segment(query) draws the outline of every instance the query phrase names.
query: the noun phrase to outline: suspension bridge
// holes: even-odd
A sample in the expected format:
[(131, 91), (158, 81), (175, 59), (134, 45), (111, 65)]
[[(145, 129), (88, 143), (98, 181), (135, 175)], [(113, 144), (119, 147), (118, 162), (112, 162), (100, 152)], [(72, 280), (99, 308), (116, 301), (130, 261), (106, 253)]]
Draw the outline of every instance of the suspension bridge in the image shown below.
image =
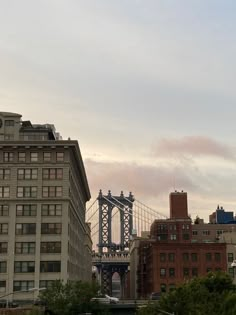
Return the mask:
[(150, 226), (155, 219), (166, 219), (167, 216), (151, 208), (134, 198), (133, 194), (130, 192), (128, 196), (125, 196), (122, 190), (119, 196), (113, 196), (110, 190), (109, 190), (107, 195), (103, 195), (102, 190), (100, 190), (97, 198), (86, 211), (86, 221), (91, 223), (91, 235), (94, 247), (93, 260), (93, 266), (97, 268), (99, 277), (99, 281), (102, 291), (108, 294), (112, 295), (112, 278), (114, 273), (118, 273), (120, 278), (121, 293), (121, 297), (125, 297), (125, 286), (129, 269), (130, 260), (129, 245), (131, 239), (133, 235), (137, 236), (141, 236), (143, 231), (150, 231)]

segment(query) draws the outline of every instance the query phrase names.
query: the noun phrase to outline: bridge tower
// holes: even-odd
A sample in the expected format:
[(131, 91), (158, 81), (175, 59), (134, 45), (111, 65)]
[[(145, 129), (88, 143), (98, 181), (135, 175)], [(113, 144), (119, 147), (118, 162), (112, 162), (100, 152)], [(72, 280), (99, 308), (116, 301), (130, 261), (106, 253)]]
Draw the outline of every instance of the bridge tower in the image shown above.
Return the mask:
[[(108, 294), (111, 294), (112, 290), (112, 277), (115, 272), (119, 274), (121, 281), (121, 291), (124, 295), (124, 289), (125, 275), (127, 274), (129, 266), (129, 251), (128, 246), (133, 227), (133, 206), (134, 198), (131, 192), (126, 198), (121, 190), (120, 196), (112, 196), (111, 191), (108, 191), (108, 195), (103, 195), (101, 189), (97, 199), (99, 204), (99, 238), (97, 259), (94, 260), (95, 264), (99, 271), (100, 277), (100, 283), (103, 291)], [(112, 212), (114, 208), (119, 209), (120, 217), (120, 242), (116, 245), (112, 240)]]

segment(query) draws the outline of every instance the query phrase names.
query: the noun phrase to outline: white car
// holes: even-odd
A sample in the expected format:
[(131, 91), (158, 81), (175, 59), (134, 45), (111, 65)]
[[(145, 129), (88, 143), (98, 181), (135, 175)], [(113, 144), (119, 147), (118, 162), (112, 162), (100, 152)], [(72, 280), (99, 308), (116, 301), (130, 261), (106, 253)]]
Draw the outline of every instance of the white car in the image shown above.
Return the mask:
[(91, 301), (92, 302), (97, 302), (103, 304), (117, 304), (119, 301), (119, 299), (115, 297), (111, 297), (107, 295), (103, 295), (105, 296), (100, 296), (92, 298)]
[(115, 297), (111, 297), (107, 295), (104, 296), (108, 299), (109, 299), (111, 305), (112, 304), (117, 304), (119, 301), (119, 299)]
[(94, 302), (102, 304), (110, 304), (110, 299), (105, 296), (97, 296), (99, 297), (95, 297), (91, 299), (91, 302)]

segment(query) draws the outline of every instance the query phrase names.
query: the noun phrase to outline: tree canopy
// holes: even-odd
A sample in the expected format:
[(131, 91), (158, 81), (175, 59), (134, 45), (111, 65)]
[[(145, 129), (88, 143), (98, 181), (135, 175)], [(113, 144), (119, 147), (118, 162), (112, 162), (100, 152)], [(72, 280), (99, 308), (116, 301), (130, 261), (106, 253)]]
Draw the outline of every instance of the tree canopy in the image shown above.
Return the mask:
[(205, 314), (224, 315), (231, 315), (236, 314), (236, 292), (235, 287), (232, 283), (232, 279), (229, 275), (222, 272), (216, 273), (209, 273), (204, 277), (195, 278), (186, 282), (175, 289), (163, 295), (158, 303), (150, 304), (146, 309), (140, 310), (139, 314), (141, 315), (152, 314), (151, 315), (168, 313), (176, 315), (201, 315)]
[(53, 283), (51, 287), (46, 290), (41, 292), (40, 296), (40, 300), (46, 305), (48, 310), (50, 310), (53, 314), (58, 315), (70, 315), (84, 313), (89, 312), (93, 312), (93, 314), (106, 314), (106, 309), (101, 305), (96, 305), (93, 303), (91, 303), (91, 299), (98, 293), (99, 287), (96, 283), (90, 283), (79, 281), (73, 281), (65, 283), (65, 285), (62, 281), (58, 280)]

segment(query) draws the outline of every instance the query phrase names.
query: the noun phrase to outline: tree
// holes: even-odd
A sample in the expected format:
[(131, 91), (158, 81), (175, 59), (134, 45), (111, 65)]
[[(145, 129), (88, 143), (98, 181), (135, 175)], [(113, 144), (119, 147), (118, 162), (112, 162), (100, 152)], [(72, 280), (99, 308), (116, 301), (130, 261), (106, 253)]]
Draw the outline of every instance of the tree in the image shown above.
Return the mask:
[(65, 284), (62, 281), (58, 280), (53, 283), (51, 287), (46, 290), (41, 292), (40, 299), (42, 303), (46, 305), (48, 310), (52, 311), (56, 315), (70, 315), (89, 312), (93, 311), (94, 314), (105, 314), (106, 312), (103, 306), (99, 305), (94, 306), (94, 303), (89, 302), (94, 295), (95, 297), (100, 287), (95, 283), (90, 283), (79, 281), (72, 281)]
[(195, 278), (181, 285), (174, 290), (163, 295), (158, 303), (147, 307), (146, 313), (138, 313), (141, 314), (161, 314), (160, 310), (177, 315), (201, 315), (205, 314), (224, 315), (229, 315), (236, 314), (236, 312), (232, 313), (232, 304), (234, 307), (236, 300), (236, 293), (234, 293), (235, 287), (232, 283), (232, 279), (229, 275), (222, 272), (216, 273), (208, 273), (207, 276), (200, 278)]

